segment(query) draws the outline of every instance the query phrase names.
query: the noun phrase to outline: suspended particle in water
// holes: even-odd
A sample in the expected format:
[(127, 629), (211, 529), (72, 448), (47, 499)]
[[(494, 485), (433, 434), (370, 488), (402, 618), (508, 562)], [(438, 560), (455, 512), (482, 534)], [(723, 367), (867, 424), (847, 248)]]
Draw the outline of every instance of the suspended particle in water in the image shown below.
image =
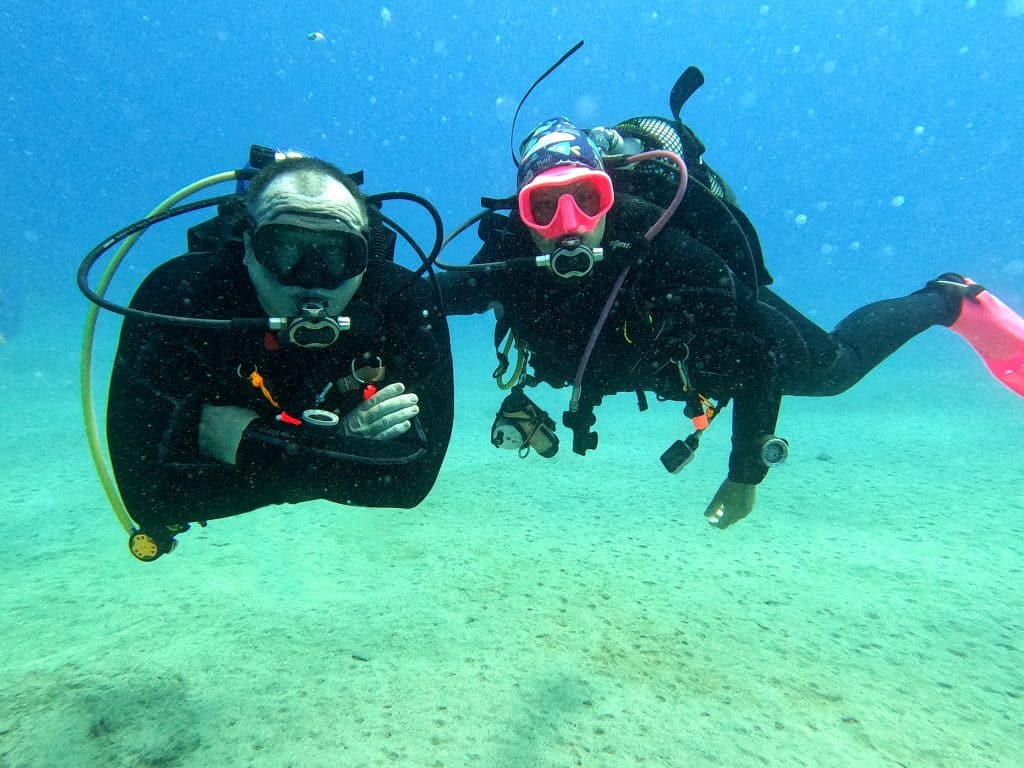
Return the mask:
[(891, 201), (891, 205), (897, 208), (901, 207), (906, 203), (906, 199), (904, 195), (898, 195), (893, 197)]
[(325, 36), (323, 32), (319, 31), (314, 31), (307, 34), (307, 40), (315, 42), (320, 42), (324, 40)]
[(794, 220), (797, 225), (803, 225), (807, 223), (808, 219), (806, 215), (801, 213), (796, 216)]
[(1003, 272), (1007, 275), (1013, 277), (1019, 277), (1024, 276), (1024, 260), (1014, 259), (1003, 265)]

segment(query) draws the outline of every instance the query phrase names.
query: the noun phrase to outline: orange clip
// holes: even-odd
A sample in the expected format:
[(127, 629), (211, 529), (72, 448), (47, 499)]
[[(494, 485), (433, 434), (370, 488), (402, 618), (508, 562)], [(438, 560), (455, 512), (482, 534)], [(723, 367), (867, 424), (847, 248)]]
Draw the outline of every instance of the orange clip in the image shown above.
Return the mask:
[(703, 395), (699, 395), (700, 400), (707, 416), (709, 420), (714, 418), (716, 411), (716, 406), (712, 401)]
[(709, 426), (716, 413), (715, 406), (708, 398), (703, 395), (697, 394), (703, 411), (699, 416), (691, 418), (696, 429), (701, 431), (706, 430)]
[(249, 375), (248, 379), (250, 383), (254, 388), (259, 389), (261, 393), (275, 408), (279, 406), (278, 402), (274, 399), (264, 383), (264, 379), (260, 373), (254, 368), (253, 372)]

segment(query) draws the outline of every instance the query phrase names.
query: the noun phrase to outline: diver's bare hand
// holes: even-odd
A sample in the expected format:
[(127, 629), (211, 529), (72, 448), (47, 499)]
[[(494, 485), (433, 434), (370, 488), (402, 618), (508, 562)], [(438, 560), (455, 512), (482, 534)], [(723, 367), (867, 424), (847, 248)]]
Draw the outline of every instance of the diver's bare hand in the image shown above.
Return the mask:
[(753, 509), (756, 498), (756, 485), (745, 484), (727, 480), (722, 483), (711, 502), (705, 510), (704, 515), (710, 525), (723, 529), (749, 515)]
[(387, 441), (401, 436), (411, 428), (411, 420), (419, 414), (418, 397), (415, 393), (406, 393), (403, 383), (393, 383), (382, 388), (371, 397), (362, 403), (342, 419), (343, 427), (347, 435)]

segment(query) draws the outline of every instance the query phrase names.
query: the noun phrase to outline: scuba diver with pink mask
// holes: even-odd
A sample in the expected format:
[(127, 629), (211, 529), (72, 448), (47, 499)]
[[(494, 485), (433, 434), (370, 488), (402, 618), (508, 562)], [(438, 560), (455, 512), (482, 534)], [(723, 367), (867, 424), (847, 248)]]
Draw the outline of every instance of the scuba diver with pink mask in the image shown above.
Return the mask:
[(525, 389), (540, 384), (573, 388), (561, 423), (573, 433), (572, 450), (581, 455), (598, 446), (593, 410), (607, 395), (634, 391), (640, 411), (646, 410), (648, 392), (659, 400), (680, 401), (693, 430), (667, 448), (660, 457), (665, 468), (676, 473), (692, 459), (704, 431), (729, 404), (732, 414), (732, 446), (726, 477), (703, 513), (709, 524), (722, 529), (751, 514), (758, 485), (788, 455), (788, 442), (774, 433), (784, 395), (831, 396), (847, 390), (903, 344), (932, 325), (946, 326), (966, 337), (1002, 384), (1024, 397), (1024, 321), (982, 287), (955, 273), (945, 273), (912, 294), (858, 308), (828, 333), (772, 292), (757, 234), (726, 183), (702, 158), (704, 146), (679, 118), (679, 108), (704, 78), (691, 67), (676, 85), (671, 100), (674, 119), (637, 117), (610, 128), (580, 129), (565, 116), (538, 125), (521, 144), (515, 197), (485, 200), (478, 218), (482, 247), (467, 266), (437, 262), (447, 271), (440, 276), (448, 314), (495, 312), (498, 385), (511, 391), (499, 408), (491, 434), (493, 445), (551, 458), (560, 447), (554, 421), (528, 398)]

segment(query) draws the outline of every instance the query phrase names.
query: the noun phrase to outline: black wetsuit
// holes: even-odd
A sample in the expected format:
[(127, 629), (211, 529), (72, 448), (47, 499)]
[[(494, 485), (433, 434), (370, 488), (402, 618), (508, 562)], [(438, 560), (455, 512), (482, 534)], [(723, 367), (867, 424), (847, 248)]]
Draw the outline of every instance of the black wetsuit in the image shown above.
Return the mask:
[[(448, 446), (453, 418), (453, 375), (447, 324), (426, 281), (416, 280), (379, 311), (383, 299), (409, 280), (410, 271), (387, 261), (372, 259), (356, 296), (344, 312), (354, 323), (335, 345), (324, 349), (276, 348), (277, 336), (260, 331), (239, 332), (178, 327), (128, 319), (122, 331), (108, 397), (107, 434), (115, 475), (128, 512), (140, 527), (151, 529), (230, 516), (273, 504), (319, 499), (370, 507), (413, 507), (431, 490)], [(214, 318), (264, 317), (237, 248), (219, 252), (189, 253), (161, 266), (146, 279), (131, 302), (135, 308), (167, 314)], [(338, 428), (323, 434), (320, 427), (286, 425), (275, 418), (283, 410), (296, 417), (313, 406), (327, 384), (347, 377), (354, 369), (376, 365), (378, 356), (387, 373), (378, 388), (397, 381), (419, 397), (420, 412), (408, 434), (389, 442), (344, 436)], [(245, 432), (234, 466), (204, 457), (198, 445), (198, 427), (203, 404), (245, 407), (261, 415)], [(322, 407), (345, 415), (360, 403), (360, 389), (343, 393), (333, 385)], [(274, 406), (245, 376), (257, 369), (278, 406)]]
[[(563, 280), (536, 266), (443, 274), (443, 283), (448, 314), (480, 313), (499, 302), (499, 324), (506, 323), (528, 350), (536, 378), (556, 388), (572, 384), (588, 338), (621, 270), (629, 266), (623, 286), (599, 337), (583, 378), (581, 403), (584, 414), (609, 393), (652, 392), (660, 399), (692, 401), (695, 393), (717, 400), (732, 399), (733, 425), (729, 478), (736, 482), (759, 483), (768, 471), (760, 458), (763, 440), (774, 433), (783, 394), (832, 395), (847, 389), (905, 341), (931, 325), (952, 322), (957, 311), (943, 293), (927, 291), (861, 308), (828, 334), (763, 286), (755, 294), (715, 250), (671, 222), (648, 247), (640, 238), (662, 210), (638, 197), (620, 194), (607, 217), (604, 239), (605, 257), (588, 277)], [(514, 214), (483, 221), (479, 230), (484, 243), (472, 263), (500, 262), (538, 254), (524, 226)], [(756, 238), (751, 228), (745, 237)]]

